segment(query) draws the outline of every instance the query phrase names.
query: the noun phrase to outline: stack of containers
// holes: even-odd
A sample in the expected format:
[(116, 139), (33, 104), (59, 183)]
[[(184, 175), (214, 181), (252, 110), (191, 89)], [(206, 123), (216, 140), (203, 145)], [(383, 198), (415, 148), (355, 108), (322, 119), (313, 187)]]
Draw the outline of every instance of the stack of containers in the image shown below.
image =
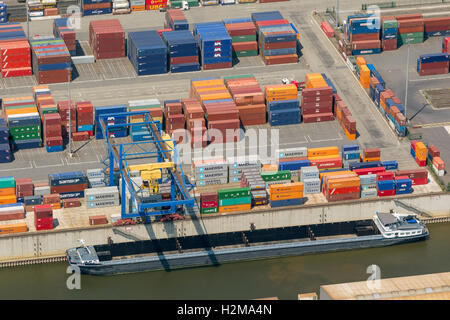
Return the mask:
[(218, 209), (219, 213), (233, 212), (240, 211), (248, 211), (251, 209), (251, 205), (252, 201), (250, 188), (246, 187), (242, 188), (235, 188), (218, 190), (218, 195), (219, 205)]
[(365, 149), (364, 148), (363, 153), (361, 156), (361, 162), (373, 162), (380, 161), (381, 159), (381, 152), (379, 148), (373, 148), (371, 149)]
[[(77, 116), (75, 104), (72, 100), (70, 106), (70, 111), (69, 108), (69, 102), (67, 101), (59, 101), (57, 105), (58, 107), (58, 113), (59, 113), (61, 117), (62, 133), (63, 138), (66, 139), (69, 137), (69, 125), (70, 127), (70, 131), (73, 135), (77, 130)], [(70, 114), (70, 119), (69, 116), (69, 112)]]
[(268, 204), (268, 195), (266, 189), (266, 184), (261, 176), (261, 168), (253, 168), (247, 169), (242, 170), (241, 181), (241, 187), (249, 187), (251, 191), (252, 202), (252, 206), (259, 206)]
[(398, 23), (394, 16), (385, 16), (381, 17), (382, 29), (382, 35), (381, 33), (382, 41), (382, 47), (383, 51), (397, 50), (397, 47)]
[(450, 53), (436, 53), (434, 54), (425, 54), (420, 56), (417, 61), (417, 71), (420, 76), (434, 75), (441, 74), (445, 74), (449, 72), (450, 60)]
[(383, 196), (392, 196), (396, 194), (396, 183), (394, 179), (394, 173), (391, 171), (388, 171), (384, 172), (380, 172), (376, 174), (377, 178), (377, 186), (378, 196), (382, 197)]
[(412, 143), (415, 141), (411, 142), (411, 148), (413, 149), (414, 155), (415, 160), (419, 167), (424, 167), (426, 166), (427, 154), (427, 148), (423, 142), (418, 142), (414, 144)]
[(379, 53), (381, 52), (380, 29), (380, 17), (371, 17), (352, 18), (349, 22), (349, 37), (352, 47), (352, 55), (368, 54)]
[(377, 183), (377, 174), (366, 174), (362, 175), (359, 175), (360, 180), (361, 184), (361, 198), (371, 198), (376, 197), (378, 196)]
[(200, 0), (201, 5), (204, 6), (208, 6), (217, 5), (219, 4), (219, 0)]
[(21, 97), (19, 98), (7, 98), (2, 100), (4, 117), (7, 119), (10, 132), (12, 139), (12, 145), (14, 150), (16, 150), (42, 147), (41, 132), (41, 119), (35, 104), (33, 97)]
[(394, 17), (398, 22), (398, 47), (404, 44), (413, 44), (422, 43), (424, 40), (424, 22), (422, 14), (412, 14), (398, 15)]
[[(155, 121), (159, 121), (158, 129), (160, 129), (163, 121), (161, 105), (158, 99), (148, 99), (144, 100), (136, 100), (128, 102), (128, 112), (148, 112), (152, 116), (147, 119)], [(139, 141), (146, 140), (154, 138), (152, 133), (150, 129), (145, 125), (132, 125), (130, 128), (130, 134), (133, 141)], [(144, 115), (134, 115), (130, 116), (129, 123), (141, 123), (147, 121)]]
[(39, 183), (34, 183), (34, 192), (33, 192), (35, 196), (42, 196), (48, 194), (50, 194), (50, 187), (48, 182), (37, 182)]
[(0, 163), (4, 163), (11, 162), (13, 159), (9, 142), (10, 131), (4, 118), (0, 118)]
[(60, 114), (56, 113), (51, 113), (43, 115), (43, 123), (45, 144), (47, 152), (52, 152), (63, 151), (62, 123)]
[(106, 187), (106, 183), (105, 174), (103, 170), (104, 169), (90, 169), (86, 170), (86, 175), (88, 180), (88, 184), (89, 188), (93, 188)]
[(130, 9), (132, 12), (139, 11), (144, 11), (146, 10), (145, 5), (146, 1), (144, 0), (130, 0)]
[(59, 38), (41, 37), (35, 37), (30, 42), (32, 50), (33, 71), (37, 78), (39, 84), (46, 84), (63, 82), (67, 82), (71, 80), (71, 69), (71, 56), (63, 40)]
[(60, 209), (61, 207), (61, 199), (59, 194), (48, 194), (50, 195), (45, 195), (41, 198), (43, 198), (42, 204), (45, 205), (50, 205), (52, 209)]
[(128, 32), (128, 57), (132, 64), (138, 76), (141, 75), (146, 75), (167, 73), (167, 48), (157, 31), (141, 31), (137, 32)]
[(394, 93), (389, 89), (386, 90), (380, 93), (380, 105), (379, 109), (382, 114), (386, 117), (388, 117), (388, 113), (387, 113), (389, 109), (388, 108), (387, 101), (391, 99), (392, 100), (393, 95), (394, 97)]
[(59, 193), (61, 199), (76, 198), (83, 198), (84, 196), (85, 189), (88, 189), (88, 181), (86, 175), (80, 171), (75, 172), (71, 172), (55, 174), (49, 174), (49, 178), (50, 192), (53, 194)]
[(2, 23), (0, 26), (0, 55), (1, 63), (0, 68), (3, 78), (22, 76), (28, 76), (32, 75), (31, 61), (30, 46), (22, 27), (19, 23)]
[(283, 84), (281, 85), (271, 85), (265, 87), (265, 96), (268, 113), (268, 121), (271, 126), (278, 126), (283, 125), (296, 124), (301, 122), (301, 111), (298, 96), (297, 87), (293, 84)]
[(58, 113), (58, 109), (54, 99), (53, 98), (51, 94), (50, 90), (48, 86), (37, 86), (33, 87), (33, 93), (36, 104), (37, 107), (41, 117), (42, 119), (45, 114), (54, 113)]
[[(25, 212), (24, 207), (22, 203), (16, 203), (12, 204), (8, 204), (0, 205), (0, 221), (17, 220), (21, 219), (25, 219)], [(3, 234), (3, 232), (5, 225), (1, 225), (1, 230), (0, 234)]]
[(298, 173), (303, 167), (307, 167), (311, 165), (309, 160), (305, 158), (300, 158), (288, 159), (284, 158), (286, 159), (279, 159), (278, 162), (278, 170), (281, 171), (289, 170), (291, 172), (291, 176), (292, 178), (296, 178), (298, 177)]
[(371, 73), (370, 70), (367, 65), (361, 65), (360, 68), (360, 83), (363, 88), (368, 89), (370, 88), (370, 77)]
[(224, 159), (208, 159), (204, 160), (193, 160), (192, 170), (197, 187), (203, 186), (220, 184), (224, 184), (228, 183), (228, 165)]
[(53, 228), (53, 210), (50, 204), (45, 204), (43, 205), (35, 205), (34, 208), (34, 218), (35, 226), (37, 231), (44, 230), (52, 230)]
[(230, 68), (232, 67), (232, 40), (225, 27), (222, 22), (212, 22), (210, 23), (203, 23), (195, 24), (193, 33), (198, 42), (200, 50), (201, 62), (203, 70)]
[(194, 99), (182, 99), (181, 102), (185, 119), (186, 124), (186, 128), (189, 133), (190, 140), (191, 146), (196, 148), (199, 147), (205, 148), (207, 144), (206, 129), (206, 124), (204, 116), (205, 114), (201, 104), (198, 100)]
[(328, 121), (334, 120), (333, 109), (333, 89), (325, 80), (321, 74), (317, 73), (315, 74), (307, 74), (305, 81), (305, 88), (302, 92), (301, 103), (303, 122), (306, 123), (310, 123)]
[(125, 33), (118, 19), (109, 19), (107, 20), (102, 20), (90, 21), (89, 28), (89, 42), (96, 59), (120, 58), (125, 56)]
[(186, 120), (182, 112), (183, 108), (182, 104), (180, 100), (169, 101), (165, 100), (164, 103), (164, 110), (165, 132), (171, 135), (176, 130), (185, 128)]
[(24, 197), (24, 201), (25, 211), (28, 212), (34, 211), (34, 207), (37, 205), (39, 205), (43, 204), (43, 196), (35, 195), (33, 196), (28, 196)]
[(189, 25), (187, 20), (182, 10), (176, 9), (170, 9), (166, 11), (165, 16), (165, 21), (164, 28), (169, 28), (173, 30), (189, 30)]
[(257, 125), (266, 123), (266, 106), (264, 102), (264, 94), (256, 79), (253, 75), (245, 75), (241, 76), (235, 76), (225, 77), (224, 79), (226, 87), (228, 88), (239, 111), (239, 118), (243, 126)]
[(261, 162), (255, 157), (246, 157), (242, 158), (239, 157), (235, 158), (227, 158), (228, 170), (228, 178), (230, 183), (241, 182), (243, 172), (251, 170), (260, 174), (261, 170)]
[(130, 9), (130, 4), (128, 0), (112, 0), (112, 13), (115, 14), (127, 14), (131, 12)]
[(170, 72), (175, 73), (182, 72), (199, 71), (200, 69), (198, 50), (198, 45), (192, 34), (189, 30), (180, 30), (176, 31), (172, 31), (162, 32), (162, 38), (166, 44), (168, 50), (169, 60)]
[(119, 191), (117, 186), (111, 186), (109, 187), (102, 187), (91, 189), (86, 189), (84, 195), (86, 207), (88, 209), (108, 207), (117, 206), (120, 204), (119, 199)]
[(343, 145), (342, 150), (343, 168), (348, 169), (351, 163), (361, 162), (360, 161), (360, 150), (358, 145)]
[[(114, 105), (116, 106), (111, 106), (97, 107), (95, 110), (95, 135), (96, 139), (104, 139), (100, 123), (100, 116), (107, 115), (111, 115), (104, 119), (104, 123), (108, 125), (125, 124), (127, 123), (127, 116), (121, 115), (116, 116), (113, 114), (120, 113), (127, 113), (127, 105)], [(126, 137), (128, 134), (128, 129), (125, 125), (124, 127), (117, 127), (109, 129), (109, 136), (115, 138)]]
[(398, 170), (394, 173), (396, 177), (401, 176), (407, 176), (411, 179), (412, 183), (412, 185), (426, 185), (428, 182), (428, 171), (425, 169), (412, 169), (410, 170)]
[(102, 14), (108, 14), (112, 13), (112, 0), (81, 0), (81, 9), (83, 16), (97, 15)]
[(266, 171), (276, 171), (281, 168), (285, 168), (291, 171), (291, 177), (298, 177), (298, 170), (305, 166), (309, 166), (309, 160), (307, 160), (307, 147), (296, 147), (298, 148), (281, 149), (277, 149), (275, 152), (277, 162), (274, 166), (274, 170), (269, 170), (270, 168)]
[(395, 185), (395, 194), (409, 194), (413, 192), (412, 185), (412, 180), (407, 176), (396, 176), (394, 177)]
[(303, 197), (303, 191), (304, 187), (302, 182), (294, 182), (292, 183), (278, 184), (274, 184), (270, 185), (269, 193), (270, 195), (270, 204), (272, 208), (282, 207), (286, 206), (299, 205), (303, 204), (306, 201)]
[(76, 105), (76, 120), (77, 124), (76, 131), (79, 132), (88, 132), (89, 137), (94, 135), (94, 109), (92, 103), (88, 101), (84, 102), (77, 102)]
[(0, 3), (0, 23), (6, 23), (8, 19), (7, 16), (7, 6), (2, 0)]
[(191, 97), (200, 101), (205, 112), (207, 122), (206, 124), (208, 131), (208, 140), (211, 142), (224, 143), (240, 141), (240, 129), (239, 113), (238, 109), (222, 79), (218, 78), (210, 78), (208, 79), (195, 79), (191, 81)]
[(200, 195), (200, 210), (201, 214), (217, 213), (218, 211), (218, 205), (219, 201), (217, 192), (202, 192)]
[(19, 202), (23, 202), (24, 197), (29, 196), (33, 196), (34, 194), (34, 185), (31, 178), (24, 178), (22, 179), (16, 179), (16, 184), (15, 188), (17, 200)]
[(70, 54), (72, 55), (76, 55), (76, 34), (74, 29), (71, 25), (70, 20), (67, 18), (57, 18), (59, 19), (54, 19), (53, 26), (53, 35), (57, 38), (59, 38), (63, 39)]
[(12, 204), (17, 203), (17, 199), (15, 189), (15, 181), (14, 177), (10, 176), (11, 177), (1, 177), (0, 180), (0, 205), (7, 204)]
[(345, 171), (340, 172), (331, 172), (331, 174), (326, 174), (323, 176), (323, 180), (322, 184), (324, 193), (328, 202), (359, 199), (361, 191), (360, 179), (356, 173)]
[(390, 121), (389, 122), (390, 124), (399, 136), (405, 136), (406, 134), (406, 119), (403, 113), (399, 110), (399, 106), (398, 105), (394, 105), (389, 108), (389, 110), (388, 117)]
[(335, 169), (342, 169), (343, 163), (342, 158), (339, 154), (339, 149), (336, 145), (331, 147), (313, 148), (308, 148), (308, 158), (311, 166), (317, 166), (321, 170), (328, 169), (326, 170)]
[(433, 169), (438, 176), (443, 176), (445, 173), (445, 164), (441, 157), (440, 158), (440, 153), (439, 149), (435, 146), (431, 144), (428, 148), (427, 158)]
[(281, 171), (265, 172), (261, 172), (261, 177), (265, 183), (266, 185), (266, 189), (270, 187), (270, 185), (277, 184), (283, 184), (290, 183), (291, 181), (291, 172), (287, 170), (288, 171)]
[(319, 169), (315, 166), (307, 166), (302, 168), (301, 167), (300, 176), (300, 180), (303, 184), (304, 188), (303, 193), (306, 194), (315, 194), (320, 193), (320, 184)]
[[(226, 29), (229, 35), (231, 36), (233, 53), (233, 58), (247, 57), (252, 56), (258, 56), (258, 46), (256, 34), (256, 28), (253, 22), (248, 18), (243, 19), (236, 19), (223, 20)], [(239, 22), (235, 21), (239, 20)]]
[(425, 18), (424, 21), (424, 37), (427, 38), (435, 36), (439, 36), (448, 35), (450, 32), (450, 17), (437, 17), (433, 18)]
[[(167, 0), (145, 0), (145, 10), (158, 10), (161, 8), (166, 8), (167, 6)], [(192, 3), (192, 0), (188, 0), (189, 3)], [(172, 1), (173, 4), (176, 1)], [(188, 6), (191, 7), (191, 6), (192, 5)], [(181, 0), (180, 3), (181, 4)], [(181, 5), (179, 6), (181, 7)], [(193, 4), (192, 6), (194, 6)], [(173, 5), (172, 7), (174, 7)]]

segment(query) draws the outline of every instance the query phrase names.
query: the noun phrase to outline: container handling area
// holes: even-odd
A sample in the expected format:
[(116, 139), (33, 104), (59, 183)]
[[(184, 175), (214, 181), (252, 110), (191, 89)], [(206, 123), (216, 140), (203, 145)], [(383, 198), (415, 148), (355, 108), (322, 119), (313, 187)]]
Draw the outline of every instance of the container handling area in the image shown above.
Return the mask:
[[(369, 220), (374, 214), (361, 208), (400, 210), (419, 215), (420, 220), (449, 218), (450, 180), (446, 167), (450, 160), (450, 117), (448, 99), (450, 95), (450, 16), (435, 16), (440, 7), (383, 9), (377, 18), (354, 7), (336, 20), (332, 13), (305, 5), (305, 10), (298, 10), (298, 1), (225, 1), (113, 1), (82, 1), (79, 22), (66, 16), (60, 2), (27, 4), (28, 24), (17, 6), (2, 5), (0, 20), (0, 262), (63, 256), (66, 250), (80, 245), (73, 240), (75, 231), (87, 237), (90, 246), (137, 241), (155, 241), (162, 235), (176, 249), (179, 237), (232, 234), (234, 241), (253, 228), (271, 229)], [(320, 294), (332, 299), (340, 289), (323, 286)], [(46, 237), (45, 246), (32, 248), (36, 236)], [(20, 250), (10, 249), (18, 238), (25, 239)], [(421, 199), (437, 199), (431, 206), (420, 205)], [(339, 299), (366, 299), (360, 296), (335, 296)], [(268, 221), (275, 212), (284, 220)], [(377, 27), (367, 26), (369, 19), (378, 21)], [(308, 213), (322, 210), (317, 217)]]

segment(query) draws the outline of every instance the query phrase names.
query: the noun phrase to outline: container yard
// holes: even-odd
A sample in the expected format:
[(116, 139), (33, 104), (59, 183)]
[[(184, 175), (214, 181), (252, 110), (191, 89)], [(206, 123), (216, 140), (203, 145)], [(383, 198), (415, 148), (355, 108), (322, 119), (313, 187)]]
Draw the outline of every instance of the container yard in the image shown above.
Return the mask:
[[(439, 94), (425, 91), (444, 88), (448, 78), (448, 20), (415, 13), (382, 11), (376, 28), (366, 26), (371, 17), (356, 11), (341, 16), (342, 26), (339, 31), (321, 10), (294, 11), (296, 1), (264, 1), (249, 4), (243, 1), (90, 1), (82, 1), (81, 25), (73, 25), (61, 13), (53, 17), (53, 7), (34, 8), (28, 36), (26, 24), (11, 20), (0, 24), (0, 54), (2, 58), (0, 140), (0, 255), (0, 266), (37, 263), (66, 259), (70, 266), (82, 266), (83, 273), (106, 274), (206, 265), (195, 261), (200, 242), (224, 263), (246, 254), (255, 259), (271, 258), (272, 246), (279, 246), (280, 256), (340, 250), (359, 248), (387, 246), (428, 239), (427, 223), (446, 221), (450, 218), (447, 165), (450, 155), (447, 142), (450, 131), (445, 106), (435, 107), (429, 103)], [(151, 249), (108, 254), (112, 244), (122, 249), (140, 240), (162, 247), (171, 262), (165, 267)], [(388, 237), (393, 219), (400, 226), (413, 221), (424, 235), (416, 238), (409, 233)], [(115, 272), (91, 271), (84, 261), (91, 260), (115, 264)], [(139, 263), (146, 253), (162, 268)], [(290, 228), (303, 230), (306, 238), (290, 234)], [(405, 94), (406, 71), (408, 75), (408, 98)], [(411, 61), (406, 70), (406, 53)], [(342, 229), (332, 224), (349, 224)], [(136, 268), (121, 269), (127, 263)]]

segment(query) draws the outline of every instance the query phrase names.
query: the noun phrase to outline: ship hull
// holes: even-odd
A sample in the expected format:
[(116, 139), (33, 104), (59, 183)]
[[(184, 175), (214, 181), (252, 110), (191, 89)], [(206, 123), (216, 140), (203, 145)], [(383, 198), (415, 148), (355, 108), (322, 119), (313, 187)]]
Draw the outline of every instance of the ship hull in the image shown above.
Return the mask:
[(296, 256), (311, 254), (389, 246), (426, 240), (430, 234), (428, 233), (410, 237), (388, 239), (384, 238), (380, 235), (362, 236), (344, 239), (304, 241), (296, 241), (288, 243), (270, 244), (228, 249), (205, 249), (194, 252), (175, 254), (161, 254), (154, 256), (116, 260), (100, 262), (100, 264), (90, 265), (70, 264), (79, 267), (82, 274), (99, 275), (109, 275), (149, 271), (160, 270), (164, 270), (168, 271), (177, 269), (207, 266), (217, 266), (226, 263)]

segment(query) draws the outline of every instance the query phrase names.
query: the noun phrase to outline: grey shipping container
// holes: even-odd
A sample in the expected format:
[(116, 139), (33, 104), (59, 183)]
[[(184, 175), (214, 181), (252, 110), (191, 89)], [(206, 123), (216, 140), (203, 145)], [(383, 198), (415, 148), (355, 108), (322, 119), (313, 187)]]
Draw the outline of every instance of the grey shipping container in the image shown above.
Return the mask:
[(105, 173), (104, 173), (103, 169), (99, 168), (97, 169), (90, 169), (86, 170), (86, 174), (88, 178), (103, 178), (105, 177)]
[(51, 194), (50, 187), (51, 186), (44, 186), (40, 187), (35, 187), (34, 190), (34, 195), (39, 196), (48, 195), (46, 194)]
[(276, 150), (276, 152), (277, 158), (281, 159), (288, 158), (303, 157), (307, 157), (307, 148), (305, 147), (301, 147), (297, 148), (293, 148), (283, 149)]
[(224, 184), (228, 183), (228, 178), (217, 178), (219, 179), (215, 179), (201, 180), (197, 181), (196, 184), (198, 186), (204, 186), (211, 185)]
[(90, 209), (95, 208), (110, 207), (114, 206), (118, 206), (120, 203), (118, 199), (114, 199), (116, 200), (108, 200), (94, 201), (90, 201), (86, 202), (86, 208)]
[(377, 197), (377, 190), (375, 189), (369, 189), (365, 190), (362, 190), (361, 193), (361, 198), (368, 198)]

